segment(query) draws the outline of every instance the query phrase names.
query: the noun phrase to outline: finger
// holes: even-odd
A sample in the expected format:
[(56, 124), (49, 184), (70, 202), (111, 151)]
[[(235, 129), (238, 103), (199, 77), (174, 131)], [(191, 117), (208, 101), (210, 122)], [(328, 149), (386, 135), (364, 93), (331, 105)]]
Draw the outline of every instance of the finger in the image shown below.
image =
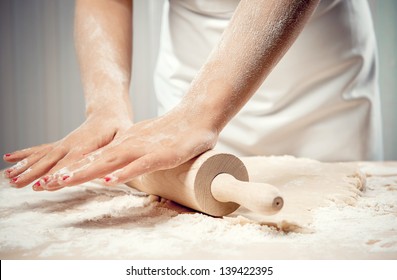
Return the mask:
[(28, 161), (27, 159), (23, 159), (4, 171), (4, 173), (5, 177), (10, 179), (17, 176), (17, 175), (21, 173), (27, 169)]
[(53, 166), (48, 172), (49, 174), (53, 174), (57, 172), (63, 168), (76, 162), (84, 158), (85, 152), (77, 151), (72, 151), (66, 155)]
[(45, 144), (28, 148), (20, 150), (15, 151), (11, 153), (8, 153), (3, 156), (3, 159), (7, 162), (17, 162), (22, 160), (39, 151), (47, 148), (54, 145), (54, 143), (50, 144)]
[(68, 186), (80, 184), (103, 176), (126, 165), (131, 161), (135, 160), (140, 155), (129, 154), (117, 147), (111, 147), (113, 148), (108, 148), (104, 151), (100, 150), (95, 153), (72, 165), (64, 168), (53, 174), (51, 179), (44, 187), (45, 189), (50, 190), (56, 187), (63, 186)]
[(119, 169), (114, 172), (107, 175), (102, 179), (104, 183), (109, 186), (128, 182), (129, 181), (138, 176), (160, 170), (169, 169), (177, 166), (182, 163), (180, 157), (176, 157), (173, 153), (161, 152), (163, 153), (153, 153), (145, 155), (130, 163), (124, 167)]
[(53, 189), (48, 189), (48, 190), (43, 188), (43, 187), (40, 183), (40, 181), (37, 181), (32, 187), (33, 190), (36, 191), (50, 191), (50, 192), (59, 190), (64, 188), (64, 186), (60, 186), (52, 188)]
[(25, 186), (42, 176), (46, 174), (58, 161), (64, 157), (66, 153), (65, 149), (61, 148), (54, 149), (43, 157), (29, 168), (29, 172), (26, 171), (19, 175), (11, 179), (10, 182), (14, 187), (20, 188)]
[(50, 189), (45, 188), (46, 184), (51, 180), (51, 176), (49, 175), (47, 175), (41, 178), (32, 185), (32, 189), (35, 191), (45, 191), (43, 190), (52, 191), (56, 191), (60, 189), (64, 188), (64, 186), (57, 186)]
[[(51, 174), (52, 174), (57, 172), (68, 165), (79, 160), (83, 157), (84, 153), (78, 150), (79, 151), (74, 151), (68, 154), (60, 160), (46, 173)], [(50, 181), (50, 177), (49, 175), (42, 178), (41, 178), (35, 182), (32, 187), (34, 191), (41, 191), (46, 190), (42, 187), (45, 185)], [(54, 188), (50, 190), (57, 190), (62, 188), (64, 187)]]
[[(55, 173), (64, 168), (68, 165), (79, 160), (83, 157), (84, 153), (81, 153), (80, 151), (76, 151), (68, 154), (63, 158), (46, 173), (52, 174)], [(41, 191), (45, 190), (43, 186), (47, 185), (47, 184), (50, 180), (51, 176), (47, 175), (49, 176), (45, 176), (37, 181), (33, 184), (32, 189), (35, 191)], [(47, 190), (52, 191), (58, 190), (63, 188), (63, 186), (55, 186), (52, 188)]]
[(43, 149), (41, 149), (20, 161), (18, 162), (13, 166), (5, 170), (5, 173), (6, 177), (11, 178), (9, 179), (16, 177), (22, 173), (30, 169), (33, 164), (34, 164), (46, 155), (52, 148), (51, 146), (46, 146), (48, 147), (43, 147)]
[(96, 142), (91, 142), (82, 147), (78, 147), (73, 149), (63, 158), (48, 172), (51, 174), (53, 174), (64, 168), (73, 164), (83, 159), (83, 158), (87, 158), (90, 161), (92, 161), (99, 156), (100, 156), (101, 152), (100, 150), (102, 146), (98, 146)]
[(35, 191), (42, 191), (44, 190), (43, 185), (44, 185), (49, 181), (50, 177), (51, 176), (47, 175), (41, 178), (32, 185), (32, 189)]

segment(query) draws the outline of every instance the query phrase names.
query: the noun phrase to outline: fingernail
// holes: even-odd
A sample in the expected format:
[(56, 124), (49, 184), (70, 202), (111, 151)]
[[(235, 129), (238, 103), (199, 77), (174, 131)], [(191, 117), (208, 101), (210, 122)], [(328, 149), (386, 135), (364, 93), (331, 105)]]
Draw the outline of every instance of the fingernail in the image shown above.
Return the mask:
[(38, 191), (38, 190), (42, 190), (40, 180), (38, 181), (32, 186), (33, 190)]
[(49, 176), (46, 176), (42, 178), (44, 184), (48, 183), (49, 181)]
[(8, 169), (3, 172), (3, 177), (6, 179), (11, 179), (12, 175), (11, 177), (11, 174), (13, 170), (14, 169)]
[(120, 179), (113, 174), (115, 173), (108, 175), (103, 178), (103, 179), (105, 182), (106, 183), (114, 183), (118, 181)]
[(50, 189), (49, 185), (50, 185), (52, 181), (51, 178), (50, 178), (47, 176), (40, 179), (40, 185), (43, 190), (48, 190)]
[(45, 176), (41, 178), (39, 178), (41, 179), (37, 181), (35, 185), (38, 183), (41, 188), (46, 189), (47, 189), (47, 184), (49, 183), (50, 179), (48, 175), (46, 176)]
[(11, 178), (10, 183), (10, 184), (14, 184), (18, 182), (19, 178), (20, 177), (13, 177), (15, 178)]
[(10, 157), (11, 155), (12, 154), (8, 153), (3, 156), (5, 157)]
[(10, 178), (10, 175), (13, 170), (14, 169), (7, 169), (5, 172), (5, 174), (8, 175), (6, 176)]
[(63, 181), (65, 181), (71, 177), (68, 175), (64, 175), (62, 178)]
[(113, 179), (110, 177), (104, 177), (104, 181), (107, 182), (111, 181)]

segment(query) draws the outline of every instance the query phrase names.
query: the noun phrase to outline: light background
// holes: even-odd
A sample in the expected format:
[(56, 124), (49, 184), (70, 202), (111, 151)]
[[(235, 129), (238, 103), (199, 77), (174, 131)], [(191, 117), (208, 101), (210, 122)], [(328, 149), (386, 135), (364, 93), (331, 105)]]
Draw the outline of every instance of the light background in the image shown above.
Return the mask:
[[(84, 104), (73, 40), (73, 24), (74, 0), (0, 0), (0, 154), (31, 146), (58, 140), (80, 125), (84, 119)], [(380, 65), (380, 78), (384, 131), (384, 154), (386, 160), (397, 160), (397, 58), (397, 0), (369, 0), (373, 16), (379, 51)], [(131, 86), (131, 94), (134, 102), (135, 120), (142, 120), (156, 115), (156, 106), (152, 83), (152, 73), (156, 58), (162, 5), (163, 0), (134, 0), (134, 39), (133, 78)], [(0, 168), (4, 168), (7, 164), (0, 162)]]

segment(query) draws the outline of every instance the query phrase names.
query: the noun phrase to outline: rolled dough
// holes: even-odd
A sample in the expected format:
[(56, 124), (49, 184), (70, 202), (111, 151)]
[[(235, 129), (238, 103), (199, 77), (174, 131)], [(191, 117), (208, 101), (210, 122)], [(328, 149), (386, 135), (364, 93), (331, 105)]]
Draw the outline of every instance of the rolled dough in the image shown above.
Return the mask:
[(364, 189), (366, 180), (365, 175), (359, 168), (359, 164), (354, 162), (344, 163), (326, 163), (304, 158), (297, 158), (290, 156), (274, 157), (251, 157), (241, 158), (248, 170), (250, 181), (255, 182), (261, 182), (271, 184), (279, 188), (284, 199), (284, 207), (280, 212), (272, 216), (263, 215), (249, 211), (242, 207), (227, 217), (239, 223), (247, 223), (251, 222), (274, 226), (283, 231), (308, 232), (314, 231), (310, 226), (312, 219), (312, 211), (317, 208), (334, 204), (342, 206), (349, 205), (354, 205)]

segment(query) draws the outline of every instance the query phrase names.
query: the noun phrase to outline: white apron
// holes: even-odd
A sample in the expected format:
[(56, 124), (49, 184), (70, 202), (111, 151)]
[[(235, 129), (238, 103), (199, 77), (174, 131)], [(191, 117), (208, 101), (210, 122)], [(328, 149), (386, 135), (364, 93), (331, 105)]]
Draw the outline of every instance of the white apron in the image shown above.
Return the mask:
[[(379, 92), (377, 82), (377, 68), (376, 45), (369, 7), (366, 1), (336, 0), (323, 0), (299, 37), (251, 99), (222, 131), (216, 150), (227, 152), (242, 156), (269, 155), (290, 155), (313, 158), (324, 161), (381, 160), (383, 155)], [(154, 80), (160, 115), (170, 110), (179, 103), (194, 77), (219, 39), (227, 25), (239, 1), (235, 0), (170, 0), (165, 3), (163, 18), (160, 48)]]

